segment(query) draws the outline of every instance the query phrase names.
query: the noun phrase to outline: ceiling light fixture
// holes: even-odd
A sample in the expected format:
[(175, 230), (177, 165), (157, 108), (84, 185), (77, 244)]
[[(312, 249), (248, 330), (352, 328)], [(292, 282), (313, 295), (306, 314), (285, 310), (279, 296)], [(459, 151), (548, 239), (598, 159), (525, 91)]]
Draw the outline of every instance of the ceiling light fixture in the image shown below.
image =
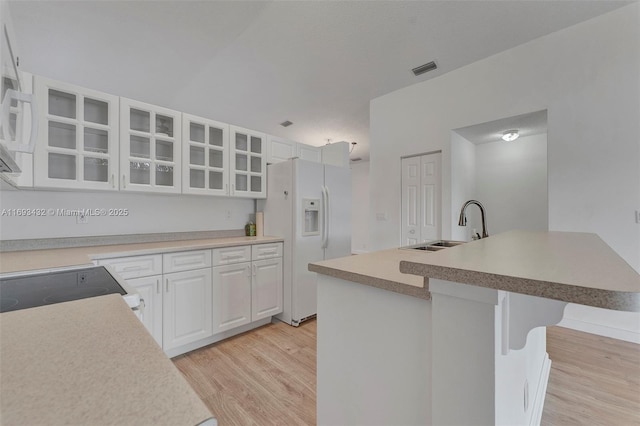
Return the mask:
[(508, 142), (516, 140), (519, 136), (519, 131), (516, 129), (512, 129), (514, 130), (509, 130), (504, 132), (502, 136), (503, 140)]
[(355, 142), (351, 142), (351, 147), (349, 152), (350, 154), (352, 153), (354, 149), (357, 144), (357, 142), (353, 141)]
[(437, 69), (437, 66), (434, 60), (430, 62), (414, 68), (413, 67), (412, 71), (416, 77), (427, 72)]
[(287, 120), (279, 124), (282, 125), (280, 126), (287, 127), (293, 124), (294, 123), (288, 120)]

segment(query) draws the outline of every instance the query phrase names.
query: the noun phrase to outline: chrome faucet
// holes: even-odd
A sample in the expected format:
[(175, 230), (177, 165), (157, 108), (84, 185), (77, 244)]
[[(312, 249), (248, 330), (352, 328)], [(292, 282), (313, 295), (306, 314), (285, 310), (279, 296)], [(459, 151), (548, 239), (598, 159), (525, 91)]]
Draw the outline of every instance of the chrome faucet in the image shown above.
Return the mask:
[(480, 238), (485, 238), (489, 236), (487, 230), (485, 216), (485, 210), (483, 206), (479, 201), (473, 200), (468, 200), (463, 206), (460, 213), (458, 225), (461, 226), (466, 226), (467, 220), (465, 214), (465, 210), (470, 204), (474, 204), (478, 206), (481, 212), (482, 228), (482, 237)]

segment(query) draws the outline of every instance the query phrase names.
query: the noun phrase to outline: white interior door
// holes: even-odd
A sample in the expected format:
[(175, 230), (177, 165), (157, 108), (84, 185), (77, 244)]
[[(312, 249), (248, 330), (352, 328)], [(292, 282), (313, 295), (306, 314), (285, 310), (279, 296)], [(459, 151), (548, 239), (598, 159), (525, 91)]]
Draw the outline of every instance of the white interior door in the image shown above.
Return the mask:
[(440, 168), (441, 156), (439, 153), (420, 156), (421, 168), (420, 195), (421, 199), (420, 228), (421, 241), (431, 241), (440, 239), (440, 214), (441, 210), (440, 206), (441, 178)]
[(401, 210), (402, 218), (401, 223), (402, 229), (401, 246), (416, 244), (419, 242), (421, 229), (419, 225), (420, 209), (420, 173), (421, 161), (420, 157), (402, 158), (402, 175), (401, 179), (402, 193), (402, 206)]
[(418, 156), (402, 158), (401, 201), (401, 245), (410, 245), (439, 239), (441, 234), (441, 153), (435, 153)]

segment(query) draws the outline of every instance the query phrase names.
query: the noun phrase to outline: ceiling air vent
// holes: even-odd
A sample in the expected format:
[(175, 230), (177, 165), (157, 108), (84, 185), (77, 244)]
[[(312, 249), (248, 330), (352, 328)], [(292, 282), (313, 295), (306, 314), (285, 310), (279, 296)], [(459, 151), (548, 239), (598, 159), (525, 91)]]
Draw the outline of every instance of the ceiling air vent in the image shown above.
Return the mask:
[(293, 124), (291, 121), (287, 120), (288, 121), (285, 121), (279, 124), (282, 125), (280, 126), (287, 127)]
[(430, 62), (412, 69), (413, 74), (416, 76), (420, 75), (433, 70), (437, 69), (437, 64), (433, 61)]

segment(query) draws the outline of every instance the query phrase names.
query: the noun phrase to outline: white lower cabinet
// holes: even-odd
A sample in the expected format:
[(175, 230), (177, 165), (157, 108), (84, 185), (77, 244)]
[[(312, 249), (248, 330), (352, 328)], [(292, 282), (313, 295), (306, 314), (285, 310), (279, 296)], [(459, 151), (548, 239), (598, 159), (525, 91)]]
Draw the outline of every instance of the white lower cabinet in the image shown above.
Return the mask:
[(252, 297), (251, 319), (254, 321), (281, 313), (283, 308), (283, 284), (282, 280), (283, 274), (282, 258), (275, 258), (252, 262), (253, 274), (251, 293)]
[(247, 324), (251, 322), (251, 307), (252, 273), (250, 262), (244, 262), (235, 264), (213, 267), (213, 326), (214, 334)]
[(212, 336), (212, 274), (210, 268), (173, 273), (164, 275), (163, 316), (163, 347), (165, 351)]
[(162, 301), (163, 297), (162, 280), (162, 275), (153, 276), (126, 280), (128, 284), (134, 287), (144, 301), (144, 307), (141, 311), (140, 315), (140, 319), (150, 333), (161, 347), (163, 346), (163, 305)]
[(139, 293), (145, 304), (139, 318), (168, 356), (175, 356), (265, 324), (269, 318), (282, 312), (283, 302), (283, 266), (282, 261), (283, 243), (279, 242), (167, 253), (103, 259), (95, 262), (100, 265), (107, 265)]

